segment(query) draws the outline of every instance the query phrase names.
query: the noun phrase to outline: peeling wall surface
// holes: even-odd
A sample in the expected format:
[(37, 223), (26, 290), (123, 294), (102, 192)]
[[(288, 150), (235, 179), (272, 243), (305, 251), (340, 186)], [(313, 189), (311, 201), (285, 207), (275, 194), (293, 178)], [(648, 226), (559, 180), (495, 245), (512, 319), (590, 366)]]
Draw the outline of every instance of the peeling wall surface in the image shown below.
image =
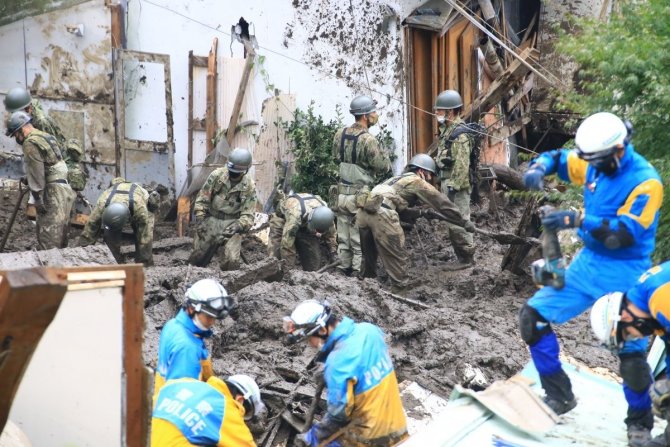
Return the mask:
[[(93, 0), (84, 3), (70, 1), (58, 2), (61, 8), (48, 13), (22, 19), (0, 27), (0, 89), (0, 99), (4, 99), (4, 94), (12, 88), (19, 86), (35, 91), (34, 96), (41, 101), (46, 111), (54, 117), (61, 125), (67, 138), (82, 138), (86, 153), (87, 167), (92, 174), (94, 169), (100, 170), (93, 176), (106, 185), (114, 172), (109, 165), (115, 164), (114, 100), (111, 55), (110, 18), (108, 9), (101, 0)], [(20, 153), (20, 148), (13, 139), (6, 138), (3, 131), (0, 137), (0, 151)], [(85, 193), (89, 200), (97, 199), (100, 187), (91, 180)], [(78, 36), (67, 31), (66, 26), (84, 24), (83, 36)], [(70, 7), (61, 6), (81, 3)]]
[(82, 3), (88, 0), (3, 0), (0, 4), (0, 25), (8, 24), (33, 15), (40, 14)]
[[(254, 93), (259, 105), (276, 91), (295, 95), (298, 108), (305, 109), (314, 100), (316, 112), (327, 120), (336, 118), (336, 106), (341, 106), (345, 125), (354, 121), (348, 113), (349, 101), (358, 94), (370, 94), (379, 102), (380, 124), (387, 124), (394, 137), (399, 154), (398, 165), (404, 164), (404, 152), (407, 144), (402, 46), (401, 14), (408, 14), (421, 1), (362, 0), (354, 3), (352, 12), (350, 0), (250, 0), (243, 2), (228, 0), (154, 0), (150, 2), (138, 0), (128, 3), (127, 31), (128, 49), (167, 54), (171, 56), (174, 122), (176, 187), (178, 191), (186, 178), (187, 155), (188, 79), (188, 51), (193, 50), (195, 55), (207, 55), (214, 37), (220, 38), (218, 57), (230, 56), (230, 28), (242, 17), (253, 24), (249, 31), (256, 36), (260, 47), (256, 52), (265, 57), (262, 67), (255, 66), (253, 82)], [(243, 57), (243, 46), (236, 41), (232, 47), (233, 57)], [(219, 125), (224, 128), (228, 125), (219, 114)], [(267, 72), (267, 76), (261, 75), (261, 68)]]

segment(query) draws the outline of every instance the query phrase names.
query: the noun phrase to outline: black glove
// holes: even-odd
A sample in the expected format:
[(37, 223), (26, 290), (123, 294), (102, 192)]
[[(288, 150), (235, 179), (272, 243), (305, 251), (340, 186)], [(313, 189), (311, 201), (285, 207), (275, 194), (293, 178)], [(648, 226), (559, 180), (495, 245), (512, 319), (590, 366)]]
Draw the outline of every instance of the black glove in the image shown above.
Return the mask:
[(20, 179), (20, 183), (24, 185), (28, 185), (28, 180), (27, 176), (22, 176)]
[(47, 214), (47, 210), (42, 200), (41, 199), (35, 201), (34, 205), (36, 209), (36, 212), (40, 215), (45, 215)]
[(239, 222), (234, 222), (226, 228), (225, 229), (222, 234), (225, 237), (231, 237), (236, 234), (242, 232), (242, 228)]

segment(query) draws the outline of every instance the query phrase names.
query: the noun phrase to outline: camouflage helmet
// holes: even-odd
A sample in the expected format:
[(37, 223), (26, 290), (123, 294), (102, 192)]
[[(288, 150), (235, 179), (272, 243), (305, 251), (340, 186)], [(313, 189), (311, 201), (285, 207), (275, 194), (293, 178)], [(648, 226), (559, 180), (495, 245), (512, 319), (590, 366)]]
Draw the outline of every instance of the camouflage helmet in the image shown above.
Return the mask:
[(105, 230), (120, 232), (129, 219), (130, 217), (130, 211), (127, 205), (117, 202), (107, 206), (102, 216), (102, 223)]
[(463, 102), (461, 96), (457, 91), (453, 90), (445, 90), (438, 95), (436, 99), (434, 109), (443, 109), (445, 110), (458, 108), (463, 106)]
[(365, 115), (376, 111), (377, 101), (368, 96), (362, 95), (358, 96), (351, 101), (350, 108), (350, 113), (355, 116)]
[(31, 116), (25, 112), (21, 111), (17, 111), (12, 113), (6, 123), (6, 136), (13, 137), (16, 132), (27, 124), (31, 122)]
[(423, 169), (428, 171), (435, 175), (436, 173), (436, 164), (434, 160), (430, 156), (426, 154), (418, 154), (413, 156), (407, 165), (407, 168), (413, 167)]
[(17, 87), (10, 90), (7, 94), (4, 99), (4, 103), (6, 111), (11, 113), (17, 111), (22, 110), (27, 107), (31, 104), (32, 99), (28, 91), (21, 87)]
[(228, 157), (227, 166), (229, 172), (238, 173), (246, 173), (251, 166), (252, 162), (252, 155), (247, 149), (243, 148), (236, 148), (231, 151)]
[(335, 219), (335, 215), (329, 207), (325, 206), (319, 206), (313, 210), (308, 220), (308, 229), (314, 231), (321, 233), (325, 233), (333, 224)]

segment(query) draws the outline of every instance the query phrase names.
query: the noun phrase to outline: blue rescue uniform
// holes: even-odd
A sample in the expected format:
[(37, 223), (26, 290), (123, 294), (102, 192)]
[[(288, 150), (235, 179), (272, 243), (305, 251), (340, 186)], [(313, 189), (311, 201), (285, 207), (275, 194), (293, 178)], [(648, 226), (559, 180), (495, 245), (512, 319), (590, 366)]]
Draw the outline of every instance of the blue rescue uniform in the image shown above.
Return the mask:
[(184, 309), (181, 309), (176, 317), (166, 323), (160, 335), (158, 355), (158, 362), (155, 377), (154, 402), (161, 388), (167, 380), (185, 378), (191, 378), (205, 381), (214, 374), (211, 361), (204, 339), (212, 335), (212, 330), (202, 330), (197, 327)]
[[(626, 298), (642, 310), (647, 313), (651, 314), (654, 319), (659, 322), (663, 329), (664, 333), (662, 337), (666, 344), (666, 350), (670, 341), (670, 260), (664, 263), (653, 267), (646, 271), (640, 278), (637, 284), (631, 289), (626, 292)], [(670, 355), (666, 355), (666, 370), (670, 372)]]
[(208, 379), (206, 383), (193, 379), (181, 379), (168, 381), (159, 392), (152, 417), (151, 447), (186, 447), (195, 446), (228, 447), (255, 447), (254, 439), (244, 421), (245, 410), (243, 405), (234, 399), (225, 381), (213, 376)]
[[(565, 323), (590, 308), (599, 297), (613, 290), (626, 290), (633, 286), (637, 278), (650, 267), (663, 192), (662, 182), (653, 166), (634, 150), (632, 144), (627, 144), (618, 169), (612, 176), (603, 174), (578, 157), (576, 151), (562, 149), (544, 153), (532, 163), (544, 165), (546, 175), (556, 174), (565, 181), (584, 186), (584, 217), (578, 233), (585, 245), (566, 270), (565, 287), (559, 290), (549, 286), (541, 288), (526, 304), (536, 310), (547, 322), (538, 322), (537, 327), (542, 335), (538, 340), (530, 345), (530, 353), (547, 395), (557, 394), (551, 397), (567, 401), (573, 398), (570, 383), (559, 362), (559, 345), (555, 334), (547, 323)], [(635, 418), (651, 419), (651, 401), (648, 395), (650, 381), (637, 377), (641, 374), (629, 365), (628, 357), (638, 362), (644, 354), (648, 339), (625, 342), (619, 354), (622, 361), (621, 372), (624, 382), (624, 393), (629, 406), (627, 424), (636, 423)], [(552, 383), (561, 385), (552, 388)]]
[(397, 444), (407, 436), (406, 421), (402, 406), (396, 375), (382, 332), (377, 326), (369, 323), (356, 323), (349, 318), (343, 318), (328, 338), (322, 350), (327, 353), (324, 375), (327, 391), (327, 412), (323, 420), (312, 427), (311, 432), (315, 441), (322, 442), (342, 427), (345, 427), (341, 436), (336, 439), (341, 446), (391, 446)]

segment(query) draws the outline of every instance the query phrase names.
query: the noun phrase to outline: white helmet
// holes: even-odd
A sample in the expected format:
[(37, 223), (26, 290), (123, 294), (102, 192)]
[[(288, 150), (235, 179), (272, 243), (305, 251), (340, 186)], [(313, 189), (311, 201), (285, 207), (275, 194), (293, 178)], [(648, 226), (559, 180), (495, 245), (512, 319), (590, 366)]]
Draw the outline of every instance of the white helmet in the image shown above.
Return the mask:
[(232, 299), (228, 295), (223, 285), (213, 279), (204, 279), (196, 282), (186, 291), (185, 298), (185, 306), (191, 306), (197, 312), (201, 312), (218, 319), (224, 319), (232, 307)]
[(596, 337), (602, 345), (612, 350), (620, 347), (624, 340), (619, 329), (619, 323), (621, 319), (621, 312), (624, 296), (622, 292), (611, 292), (598, 299), (593, 306), (590, 313), (590, 320), (592, 329)]
[(260, 389), (254, 379), (247, 375), (241, 374), (236, 374), (227, 378), (226, 381), (237, 387), (242, 394), (245, 400), (245, 402), (249, 407), (245, 413), (244, 419), (249, 420), (263, 411), (266, 408), (261, 399)]
[(588, 117), (582, 122), (577, 130), (575, 138), (575, 143), (579, 151), (580, 157), (586, 160), (603, 157), (610, 154), (614, 148), (618, 148), (619, 144), (623, 146), (628, 135), (628, 129), (622, 120), (614, 114), (607, 112), (599, 112)]
[(322, 328), (325, 328), (332, 313), (331, 307), (326, 300), (322, 303), (312, 299), (313, 300), (307, 300), (299, 304), (289, 316), (284, 317), (284, 329), (289, 335), (289, 342), (294, 343), (304, 339), (312, 335)]

